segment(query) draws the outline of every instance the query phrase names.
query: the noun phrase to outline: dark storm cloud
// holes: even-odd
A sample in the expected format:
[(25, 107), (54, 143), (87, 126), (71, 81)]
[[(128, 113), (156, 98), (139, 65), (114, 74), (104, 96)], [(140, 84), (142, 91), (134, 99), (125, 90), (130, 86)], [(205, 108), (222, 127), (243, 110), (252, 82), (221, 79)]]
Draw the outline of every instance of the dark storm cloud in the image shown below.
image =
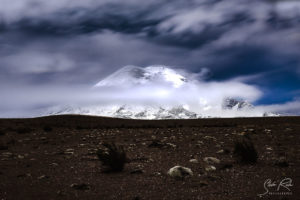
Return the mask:
[[(38, 0), (0, 0), (0, 84), (5, 88), (39, 85), (43, 85), (46, 89), (54, 84), (60, 84), (64, 86), (84, 85), (89, 86), (121, 67), (128, 65), (147, 66), (157, 64), (161, 64), (178, 68), (184, 68), (195, 73), (200, 72), (205, 68), (209, 71), (206, 78), (211, 81), (222, 81), (230, 79), (242, 79), (250, 84), (254, 84), (266, 92), (266, 97), (262, 99), (262, 103), (286, 101), (292, 100), (297, 96), (293, 92), (300, 84), (300, 1), (286, 1), (202, 0), (179, 0), (165, 1), (151, 0), (144, 2), (137, 0), (122, 1), (118, 0), (91, 0), (81, 1), (59, 0), (46, 1)], [(277, 100), (270, 100), (274, 94), (278, 95)]]

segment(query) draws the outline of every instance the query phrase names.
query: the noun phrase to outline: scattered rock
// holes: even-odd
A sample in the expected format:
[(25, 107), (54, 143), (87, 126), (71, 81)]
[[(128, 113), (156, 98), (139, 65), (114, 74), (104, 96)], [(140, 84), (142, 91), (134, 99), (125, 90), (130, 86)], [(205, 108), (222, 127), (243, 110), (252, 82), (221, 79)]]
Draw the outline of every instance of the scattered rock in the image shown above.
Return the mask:
[(20, 155), (16, 156), (20, 159), (24, 159), (24, 156)]
[(218, 154), (224, 154), (224, 150), (222, 149), (216, 152)]
[(135, 169), (131, 171), (130, 174), (142, 174), (143, 172), (143, 170), (141, 169)]
[(200, 162), (196, 159), (190, 159), (189, 162), (192, 163), (198, 163)]
[(274, 149), (271, 147), (266, 147), (266, 150), (271, 151)]
[(156, 148), (154, 147), (159, 148), (160, 148), (164, 146), (164, 144), (158, 140), (154, 140), (147, 146), (152, 148), (152, 147)]
[(210, 171), (215, 171), (216, 169), (216, 167), (212, 165), (209, 165), (205, 167), (205, 171), (209, 172)]
[(154, 172), (153, 175), (156, 176), (161, 176), (161, 173), (159, 172)]
[(193, 176), (193, 173), (191, 169), (189, 168), (184, 167), (180, 166), (176, 166), (171, 168), (170, 168), (168, 172), (168, 175), (175, 178), (183, 178), (189, 176)]
[(209, 140), (214, 140), (215, 142), (216, 138), (212, 136), (204, 136), (204, 139)]
[(74, 154), (74, 149), (67, 149), (63, 152), (65, 153), (63, 154), (70, 155)]
[(166, 145), (170, 147), (175, 148), (177, 147), (175, 144), (171, 143), (166, 143)]
[(90, 188), (90, 186), (89, 185), (84, 183), (80, 184), (79, 184), (73, 183), (75, 184), (72, 184), (69, 186), (77, 190), (89, 190)]
[(249, 132), (250, 132), (254, 133), (255, 131), (256, 130), (251, 128), (246, 130)]
[(200, 187), (208, 186), (208, 183), (205, 181), (200, 181), (199, 184)]
[(2, 156), (6, 158), (12, 158), (14, 154), (10, 152), (5, 152), (1, 154), (3, 155)]
[(220, 162), (220, 160), (214, 157), (206, 157), (202, 160), (208, 164), (219, 164)]
[(51, 163), (50, 166), (54, 166), (54, 167), (58, 166), (58, 163)]
[(41, 180), (44, 179), (48, 179), (49, 177), (50, 176), (42, 175), (37, 178), (37, 179)]
[(269, 134), (270, 132), (271, 134), (271, 130), (269, 129), (265, 129), (264, 132)]

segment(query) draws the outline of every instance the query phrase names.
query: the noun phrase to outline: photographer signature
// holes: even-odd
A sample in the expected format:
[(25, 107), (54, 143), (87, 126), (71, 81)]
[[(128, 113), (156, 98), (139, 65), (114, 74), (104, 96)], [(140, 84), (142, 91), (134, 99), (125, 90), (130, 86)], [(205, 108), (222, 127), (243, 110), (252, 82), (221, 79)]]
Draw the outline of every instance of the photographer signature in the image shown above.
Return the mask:
[[(291, 178), (283, 178), (277, 185), (277, 182), (275, 181), (270, 180), (272, 179), (268, 179), (264, 182), (264, 186), (265, 192), (266, 193), (258, 194), (259, 197), (261, 197), (268, 194), (275, 195), (290, 195), (291, 193), (290, 191), (292, 190), (289, 188), (293, 186)], [(280, 192), (280, 189), (283, 188), (285, 189), (285, 192)], [(275, 189), (271, 190), (276, 192), (272, 192), (271, 193), (270, 188), (276, 188), (276, 191)]]

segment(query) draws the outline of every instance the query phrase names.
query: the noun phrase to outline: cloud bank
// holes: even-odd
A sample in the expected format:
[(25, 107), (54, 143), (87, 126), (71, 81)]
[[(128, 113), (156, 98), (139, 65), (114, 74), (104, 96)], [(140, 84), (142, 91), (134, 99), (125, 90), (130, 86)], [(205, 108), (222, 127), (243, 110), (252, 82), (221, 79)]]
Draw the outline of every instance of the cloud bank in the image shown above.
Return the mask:
[(164, 1), (152, 0), (145, 2), (134, 0), (125, 1), (117, 0), (91, 0), (81, 1), (59, 0), (46, 1), (40, 0), (16, 0), (12, 1), (0, 0), (0, 76), (1, 92), (7, 100), (1, 102), (2, 112), (8, 115), (9, 111), (22, 115), (24, 107), (18, 106), (17, 110), (13, 98), (19, 97), (19, 105), (23, 105), (22, 100), (37, 102), (36, 106), (32, 105), (32, 109), (39, 108), (43, 103), (38, 101), (45, 90), (52, 94), (53, 99), (59, 101), (62, 88), (68, 91), (75, 91), (79, 88), (85, 89), (125, 65), (146, 66), (160, 64), (177, 68), (183, 68), (187, 71), (199, 74), (203, 68), (207, 69), (205, 81), (210, 82), (226, 82), (234, 80), (253, 86), (262, 92), (262, 96), (255, 101), (256, 105), (286, 104), (299, 100), (300, 73), (300, 1), (242, 0), (184, 0)]

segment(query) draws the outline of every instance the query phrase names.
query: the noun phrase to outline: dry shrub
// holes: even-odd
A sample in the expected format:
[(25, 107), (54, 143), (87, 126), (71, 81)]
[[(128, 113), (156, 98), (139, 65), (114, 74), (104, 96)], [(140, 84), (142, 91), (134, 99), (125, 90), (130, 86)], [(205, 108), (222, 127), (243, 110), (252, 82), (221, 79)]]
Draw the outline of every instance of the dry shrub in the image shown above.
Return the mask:
[(234, 151), (234, 155), (235, 155), (239, 162), (249, 164), (253, 164), (257, 162), (258, 156), (257, 152), (253, 143), (249, 135), (243, 135), (235, 141)]
[(110, 143), (106, 142), (102, 144), (105, 148), (103, 149), (98, 149), (96, 153), (103, 166), (107, 169), (104, 170), (107, 172), (119, 172), (123, 170), (125, 165), (127, 161), (127, 157), (125, 152), (122, 146), (118, 146), (114, 143), (112, 142)]

